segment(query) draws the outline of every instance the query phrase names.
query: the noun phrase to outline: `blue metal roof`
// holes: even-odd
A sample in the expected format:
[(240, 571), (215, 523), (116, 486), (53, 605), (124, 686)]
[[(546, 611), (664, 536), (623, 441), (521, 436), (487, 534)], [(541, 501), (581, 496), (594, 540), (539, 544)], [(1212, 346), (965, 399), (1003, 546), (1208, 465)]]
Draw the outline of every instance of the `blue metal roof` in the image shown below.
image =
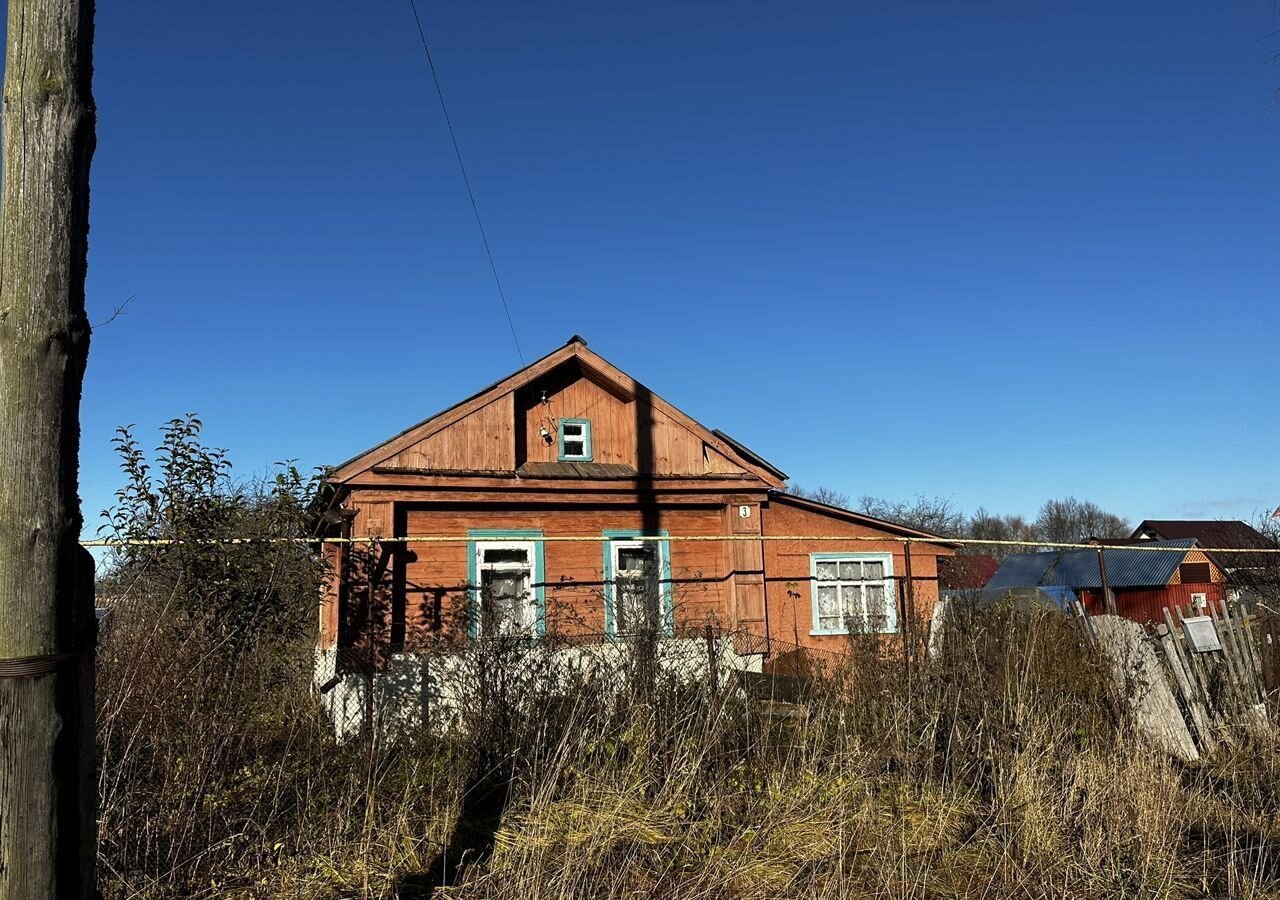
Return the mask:
[[(1020, 554), (1008, 557), (988, 583), (987, 588), (1035, 587), (1051, 585), (1064, 585), (1076, 589), (1101, 589), (1101, 578), (1097, 550), (1067, 550)], [(1141, 547), (1168, 547), (1164, 551), (1131, 547), (1108, 547), (1103, 551), (1109, 587), (1115, 589), (1166, 586), (1195, 542), (1193, 538), (1165, 541), (1145, 541)]]

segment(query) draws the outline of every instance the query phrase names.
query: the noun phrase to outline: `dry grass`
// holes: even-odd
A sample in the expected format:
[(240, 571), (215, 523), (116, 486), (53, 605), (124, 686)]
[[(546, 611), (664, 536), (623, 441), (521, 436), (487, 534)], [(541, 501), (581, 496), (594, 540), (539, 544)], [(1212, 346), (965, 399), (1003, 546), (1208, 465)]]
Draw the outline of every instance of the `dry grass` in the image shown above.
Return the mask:
[(1178, 764), (1137, 743), (1103, 670), (1062, 619), (995, 609), (958, 622), (948, 647), (907, 680), (899, 663), (859, 644), (848, 667), (827, 679), (802, 720), (773, 719), (738, 701), (660, 690), (611, 702), (588, 686), (538, 698), (536, 709), (494, 696), (466, 736), (409, 735), (394, 743), (333, 744), (309, 689), (310, 653), (306, 641), (261, 639), (232, 651), (207, 623), (154, 611), (120, 618), (101, 647), (102, 879), (106, 897), (300, 897), (601, 898), (696, 898), (1280, 897), (1280, 739), (1258, 736), (1195, 768)]

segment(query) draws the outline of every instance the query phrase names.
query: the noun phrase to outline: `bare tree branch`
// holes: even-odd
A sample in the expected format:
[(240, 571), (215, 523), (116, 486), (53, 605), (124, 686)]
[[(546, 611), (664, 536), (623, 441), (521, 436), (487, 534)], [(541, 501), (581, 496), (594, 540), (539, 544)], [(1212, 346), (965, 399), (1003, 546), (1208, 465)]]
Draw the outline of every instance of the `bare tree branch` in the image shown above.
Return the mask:
[(123, 314), (125, 310), (132, 302), (137, 295), (130, 295), (123, 303), (116, 307), (112, 314), (104, 322), (90, 325), (91, 331), (96, 331), (112, 323), (117, 318)]

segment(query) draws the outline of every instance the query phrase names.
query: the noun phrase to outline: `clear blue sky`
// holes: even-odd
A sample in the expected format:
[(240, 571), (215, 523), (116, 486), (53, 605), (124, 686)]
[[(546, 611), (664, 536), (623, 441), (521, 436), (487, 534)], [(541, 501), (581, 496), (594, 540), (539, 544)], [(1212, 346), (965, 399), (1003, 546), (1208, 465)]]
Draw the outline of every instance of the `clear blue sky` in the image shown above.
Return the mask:
[[(1280, 312), (1280, 109), (1274, 107), (1280, 22), (1268, 1), (1033, 3), (445, 3), (419, 2), (527, 360), (581, 332), (597, 350), (696, 417), (737, 437), (805, 483), (894, 498), (942, 494), (964, 508), (1033, 514), (1045, 497), (1077, 494), (1129, 517), (1245, 516), (1280, 501), (1280, 406), (1275, 397)], [(109, 440), (116, 424), (137, 423), (150, 444), (161, 421), (196, 410), (245, 475), (290, 456), (308, 465), (338, 462), (518, 367), (406, 2), (118, 3), (99, 4), (95, 87), (100, 116), (93, 180), (89, 307), (97, 322), (132, 295), (126, 314), (94, 335), (83, 409), (83, 495), (90, 528), (119, 481)]]

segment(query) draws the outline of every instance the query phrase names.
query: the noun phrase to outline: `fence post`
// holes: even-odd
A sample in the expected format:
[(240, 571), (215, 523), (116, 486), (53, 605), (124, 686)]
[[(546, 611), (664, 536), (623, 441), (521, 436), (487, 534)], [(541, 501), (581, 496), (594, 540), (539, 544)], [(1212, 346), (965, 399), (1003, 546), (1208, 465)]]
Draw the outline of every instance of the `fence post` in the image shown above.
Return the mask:
[(1218, 634), (1222, 648), (1223, 660), (1234, 690), (1243, 698), (1248, 690), (1244, 679), (1243, 659), (1238, 648), (1235, 643), (1235, 635), (1229, 628), (1229, 619), (1225, 623), (1217, 608), (1216, 600), (1210, 599), (1207, 605), (1208, 612)]
[(903, 621), (901, 628), (903, 640), (904, 663), (908, 688), (908, 696), (910, 696), (910, 686), (912, 671), (913, 648), (914, 596), (912, 570), (911, 543), (909, 540), (904, 540), (904, 574), (905, 586), (903, 604)]
[(1258, 645), (1264, 692), (1269, 705), (1275, 708), (1275, 693), (1280, 686), (1280, 618), (1268, 608), (1259, 603), (1256, 615), (1259, 629), (1259, 640)]
[(709, 621), (705, 626), (705, 639), (707, 650), (709, 699), (714, 706), (718, 695), (718, 655), (716, 651), (716, 644), (712, 625)]
[(1165, 623), (1158, 631), (1162, 647), (1178, 688), (1181, 693), (1202, 752), (1209, 753), (1215, 748), (1216, 742), (1210, 730), (1210, 716), (1199, 694), (1199, 688), (1186, 648), (1180, 645), (1178, 634), (1167, 606), (1163, 611)]

